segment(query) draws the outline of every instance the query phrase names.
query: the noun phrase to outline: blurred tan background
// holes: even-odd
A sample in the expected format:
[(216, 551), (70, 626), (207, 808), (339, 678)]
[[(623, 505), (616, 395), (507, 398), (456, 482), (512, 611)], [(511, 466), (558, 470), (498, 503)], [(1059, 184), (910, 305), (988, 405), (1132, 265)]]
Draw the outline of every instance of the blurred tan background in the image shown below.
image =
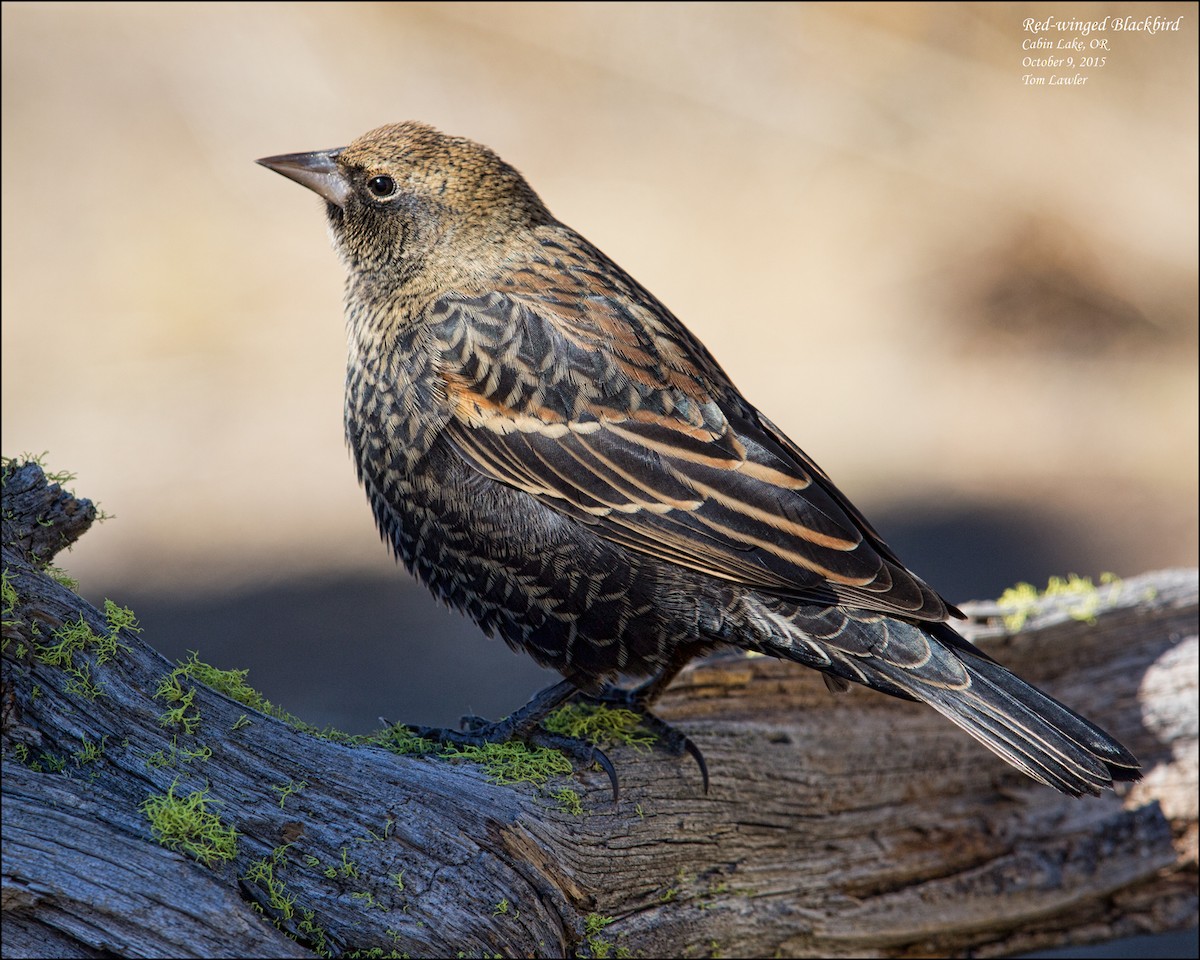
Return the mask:
[[(263, 155), (338, 146), (381, 123), (415, 118), (486, 143), (523, 171), (553, 211), (600, 246), (668, 304), (712, 350), (747, 395), (825, 467), (908, 561), (955, 601), (996, 593), (1014, 580), (1197, 563), (1197, 8), (1195, 4), (36, 4), (3, 4), (3, 452), (48, 451), (50, 466), (77, 472), (76, 489), (115, 515), (64, 559), (87, 593), (131, 602), (166, 645), (190, 626), (203, 653), (236, 634), (232, 666), (243, 666), (266, 632), (303, 663), (297, 675), (321, 674), (307, 650), (345, 647), (348, 616), (387, 596), (365, 670), (401, 673), (444, 691), (444, 666), (423, 674), (387, 646), (414, 627), (476, 636), (469, 624), (425, 606), (380, 546), (342, 442), (342, 270), (329, 247), (319, 200), (252, 162)], [(1108, 33), (1107, 62), (1080, 87), (1024, 86), (1021, 60), (1024, 17), (1184, 16), (1180, 33)], [(481, 709), (480, 694), (448, 692), (445, 710)], [(368, 691), (366, 709), (420, 721)], [(525, 664), (494, 643), (485, 656)], [(498, 698), (515, 707), (525, 690)]]
[[(1196, 4), (49, 4), (3, 3), (3, 453), (49, 451), (48, 465), (78, 473), (75, 488), (115, 515), (61, 559), (93, 601), (109, 596), (136, 609), (152, 643), (171, 657), (192, 649), (220, 667), (249, 667), (253, 684), (306, 720), (362, 733), (379, 718), (448, 724), (464, 712), (503, 716), (550, 678), (434, 603), (395, 567), (377, 538), (342, 442), (342, 277), (315, 197), (252, 163), (262, 155), (339, 146), (378, 124), (412, 118), (485, 142), (525, 173), (549, 206), (652, 289), (706, 342), (746, 394), (824, 466), (907, 560), (953, 600), (995, 595), (1013, 580), (1112, 570), (1124, 575), (1197, 561), (1197, 12)], [(1106, 63), (1078, 87), (1024, 86), (1021, 48), (1023, 19), (1183, 16), (1181, 33), (1110, 34)], [(1195, 956), (1195, 936), (1110, 946), (1107, 955)]]

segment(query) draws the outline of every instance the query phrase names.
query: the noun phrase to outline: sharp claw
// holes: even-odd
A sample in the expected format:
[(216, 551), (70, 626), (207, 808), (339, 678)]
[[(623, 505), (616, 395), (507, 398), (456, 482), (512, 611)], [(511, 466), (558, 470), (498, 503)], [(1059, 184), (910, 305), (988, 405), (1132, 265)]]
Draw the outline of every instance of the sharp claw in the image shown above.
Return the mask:
[(702, 776), (704, 794), (708, 795), (709, 790), (709, 776), (706, 762), (700, 750), (688, 737), (684, 736), (683, 741), (684, 748), (693, 758), (696, 761)]
[(619, 800), (619, 782), (615, 768), (604, 752), (598, 748), (593, 747), (593, 759), (604, 771), (608, 776), (611, 786), (613, 803), (616, 804)]

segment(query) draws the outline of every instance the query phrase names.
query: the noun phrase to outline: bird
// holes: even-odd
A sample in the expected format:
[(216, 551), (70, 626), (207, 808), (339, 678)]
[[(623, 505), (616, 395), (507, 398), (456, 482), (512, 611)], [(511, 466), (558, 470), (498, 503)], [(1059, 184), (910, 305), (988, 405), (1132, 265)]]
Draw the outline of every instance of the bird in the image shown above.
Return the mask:
[[(409, 121), (375, 128), (342, 148), (266, 157), (258, 162), (322, 197), (334, 246), (346, 269), (345, 314), (349, 343), (344, 412), (346, 440), (381, 536), (396, 556), (433, 594), (563, 679), (497, 724), (475, 719), (443, 739), (546, 736), (540, 720), (573, 697), (611, 699), (619, 694), (656, 724), (676, 753), (692, 752), (709, 782), (703, 757), (690, 740), (653, 716), (652, 704), (687, 662), (730, 647), (792, 661), (819, 670), (833, 692), (857, 683), (898, 698), (923, 702), (1034, 780), (1078, 797), (1141, 778), (1137, 758), (1105, 731), (1012, 673), (960, 635), (950, 622), (964, 615), (907, 567), (815, 461), (743, 396), (710, 352), (665, 305), (586, 238), (555, 218), (522, 174), (483, 144)], [(617, 680), (643, 681), (623, 694)]]

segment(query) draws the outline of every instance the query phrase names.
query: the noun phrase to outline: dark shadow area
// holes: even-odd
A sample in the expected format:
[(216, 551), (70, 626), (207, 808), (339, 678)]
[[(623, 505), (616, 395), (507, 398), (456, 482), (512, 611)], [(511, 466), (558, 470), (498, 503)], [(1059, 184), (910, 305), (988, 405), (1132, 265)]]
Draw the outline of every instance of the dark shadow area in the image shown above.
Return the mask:
[(1095, 579), (1103, 571), (1129, 577), (1156, 568), (1152, 557), (1142, 562), (1145, 546), (1128, 542), (1124, 536), (1098, 529), (1092, 518), (1040, 509), (1035, 503), (953, 501), (939, 506), (922, 501), (873, 512), (869, 519), (905, 563), (952, 603), (995, 599), (1008, 588), (1022, 581), (1044, 588), (1050, 577), (1074, 573)]
[(464, 713), (499, 719), (523, 704), (536, 690), (562, 679), (509, 650), (503, 642), (490, 640), (462, 616), (443, 607), (399, 569), (394, 576), (296, 580), (242, 593), (195, 598), (123, 589), (116, 595), (137, 614), (148, 642), (169, 659), (183, 659), (194, 649), (201, 659), (223, 669), (249, 669), (248, 682), (276, 704), (317, 727), (331, 726), (355, 734), (379, 728), (379, 719), (455, 727)]

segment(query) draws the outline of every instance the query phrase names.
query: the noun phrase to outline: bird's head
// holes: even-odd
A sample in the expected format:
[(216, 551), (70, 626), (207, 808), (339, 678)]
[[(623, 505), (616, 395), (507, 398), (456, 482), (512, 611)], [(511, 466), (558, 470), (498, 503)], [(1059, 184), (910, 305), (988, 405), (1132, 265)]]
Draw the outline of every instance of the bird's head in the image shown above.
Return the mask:
[(384, 126), (363, 135), (344, 148), (263, 158), (257, 162), (313, 190), (325, 200), (335, 244), (344, 261), (353, 271), (419, 272), (433, 267), (470, 269), (474, 258), (480, 268), (495, 260), (511, 237), (554, 219), (521, 175), (487, 147), (464, 138), (447, 136), (427, 125), (412, 121)]

